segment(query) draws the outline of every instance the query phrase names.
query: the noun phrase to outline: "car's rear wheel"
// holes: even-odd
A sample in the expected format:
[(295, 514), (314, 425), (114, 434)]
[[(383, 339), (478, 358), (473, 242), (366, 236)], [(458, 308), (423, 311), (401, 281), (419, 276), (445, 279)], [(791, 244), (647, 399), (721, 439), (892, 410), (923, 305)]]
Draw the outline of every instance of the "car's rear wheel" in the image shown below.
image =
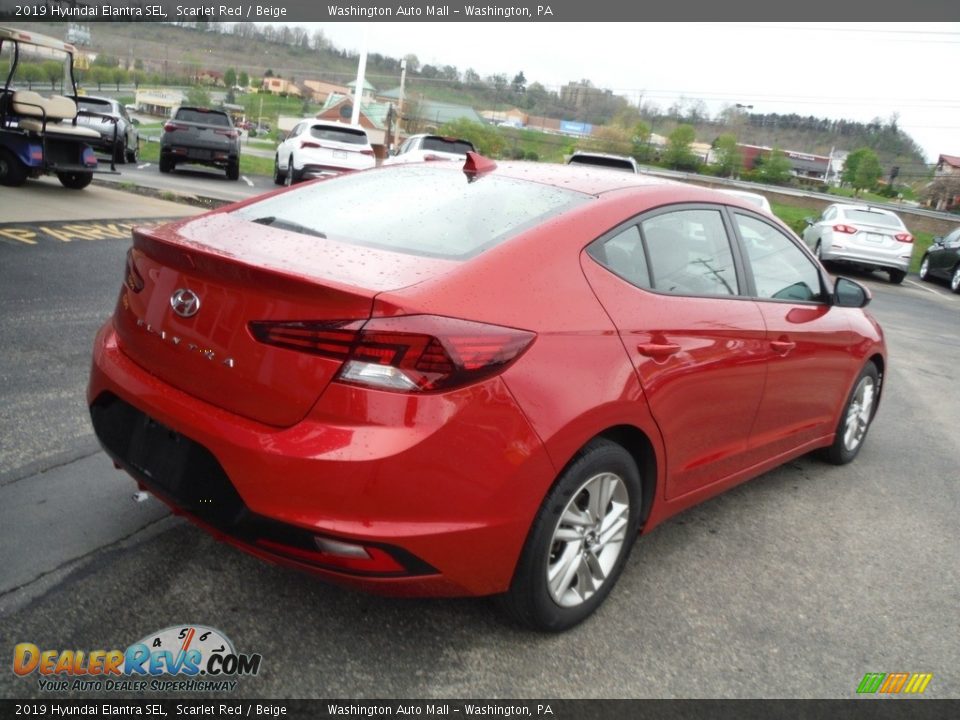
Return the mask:
[(892, 284), (901, 284), (907, 275), (906, 271), (891, 269), (888, 272), (889, 279)]
[(951, 278), (950, 284), (951, 290), (955, 293), (960, 293), (960, 263), (954, 269)]
[(27, 177), (27, 172), (25, 167), (15, 155), (4, 148), (0, 148), (0, 185), (7, 186), (19, 186), (24, 183)]
[(927, 280), (929, 275), (929, 257), (925, 256), (922, 261), (919, 270), (919, 276), (921, 280)]
[(826, 268), (829, 262), (828, 260), (824, 259), (823, 254), (822, 247), (822, 243), (819, 239), (815, 246), (814, 252), (817, 258), (820, 262), (822, 266)]
[(876, 410), (880, 387), (879, 373), (875, 363), (869, 362), (860, 373), (848, 398), (837, 428), (833, 444), (825, 450), (824, 456), (828, 461), (838, 465), (847, 464), (856, 457), (862, 446)]
[(126, 152), (126, 159), (128, 163), (135, 163), (139, 161), (139, 141), (131, 148), (127, 147)]
[(169, 173), (175, 168), (175, 163), (168, 157), (161, 156), (159, 162), (159, 169), (161, 173)]
[(588, 617), (605, 599), (618, 579), (636, 537), (641, 504), (641, 478), (633, 457), (621, 446), (604, 438), (589, 443), (562, 473), (538, 512), (523, 550), (509, 591), (499, 598), (501, 606), (514, 619), (522, 624), (539, 630), (560, 631), (570, 628)]
[(127, 150), (125, 141), (119, 141), (114, 147), (112, 154), (112, 157), (114, 164), (125, 164), (127, 155)]
[(279, 167), (279, 160), (278, 155), (275, 159), (273, 176), (273, 180), (276, 185), (281, 185), (285, 184), (286, 173), (282, 172)]
[(240, 176), (239, 165), (239, 158), (228, 163), (226, 170), (226, 175), (227, 179), (232, 180), (238, 180)]
[(287, 171), (284, 180), (284, 184), (288, 186), (298, 183), (302, 180), (303, 172), (296, 169), (294, 165), (294, 159), (292, 155), (288, 158)]
[(58, 179), (64, 187), (71, 189), (82, 189), (86, 187), (91, 183), (93, 176), (91, 172), (62, 172), (57, 174)]

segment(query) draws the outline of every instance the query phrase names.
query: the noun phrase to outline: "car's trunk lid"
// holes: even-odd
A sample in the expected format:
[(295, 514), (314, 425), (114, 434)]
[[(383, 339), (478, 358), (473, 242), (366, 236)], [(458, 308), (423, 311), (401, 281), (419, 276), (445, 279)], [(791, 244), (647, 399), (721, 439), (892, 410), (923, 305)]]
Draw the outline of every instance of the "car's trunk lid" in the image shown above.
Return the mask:
[[(369, 317), (376, 293), (407, 286), (450, 266), (452, 262), (383, 251), (258, 224), (230, 214), (219, 213), (153, 230), (136, 229), (131, 257), (141, 289), (138, 293), (125, 286), (114, 318), (123, 351), (139, 365), (173, 387), (223, 409), (269, 425), (287, 427), (302, 419), (340, 368), (341, 361), (257, 342), (250, 331), (251, 321), (352, 321), (357, 326)], [(194, 314), (187, 316), (195, 300), (200, 303)]]

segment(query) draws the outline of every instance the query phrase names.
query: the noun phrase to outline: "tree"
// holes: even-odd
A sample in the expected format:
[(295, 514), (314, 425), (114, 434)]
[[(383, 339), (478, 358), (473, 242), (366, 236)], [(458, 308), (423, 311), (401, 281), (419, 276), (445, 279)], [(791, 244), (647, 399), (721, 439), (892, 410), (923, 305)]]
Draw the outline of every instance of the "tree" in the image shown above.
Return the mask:
[(239, 86), (245, 89), (249, 87), (250, 81), (249, 74), (245, 71), (240, 71), (240, 72), (237, 78), (237, 82)]
[(115, 85), (118, 92), (120, 91), (120, 84), (128, 80), (128, 72), (122, 68), (118, 67), (111, 70), (111, 80)]
[(226, 69), (224, 73), (224, 82), (227, 88), (232, 88), (237, 85), (237, 74), (234, 68), (231, 67)]
[(503, 151), (505, 144), (504, 138), (500, 131), (496, 128), (461, 118), (444, 124), (439, 129), (439, 134), (446, 136), (462, 138), (468, 140), (473, 143), (479, 153), (489, 157), (499, 156)]
[(717, 164), (717, 168), (720, 175), (724, 177), (734, 177), (739, 174), (742, 168), (742, 157), (737, 145), (736, 138), (731, 134), (724, 134), (717, 138), (714, 144), (714, 148), (716, 152)]
[(521, 94), (525, 92), (527, 82), (523, 71), (520, 71), (513, 79), (511, 83), (511, 87), (514, 93)]
[(603, 126), (594, 130), (590, 137), (584, 142), (585, 148), (591, 151), (623, 155), (630, 154), (633, 149), (633, 138), (631, 132), (621, 127), (613, 126)]
[(188, 91), (186, 95), (186, 104), (193, 106), (205, 107), (209, 107), (211, 102), (210, 94), (205, 88), (198, 86), (193, 86)]
[(769, 184), (778, 185), (783, 185), (788, 184), (792, 176), (790, 160), (778, 148), (774, 148), (770, 154), (765, 156), (758, 157), (758, 167), (756, 172), (756, 176), (759, 181)]
[(99, 93), (102, 89), (102, 84), (105, 82), (109, 82), (111, 78), (110, 70), (104, 67), (95, 66), (90, 69), (89, 74), (89, 81), (95, 83)]
[(861, 157), (852, 183), (855, 189), (858, 193), (864, 189), (872, 190), (883, 173), (877, 156), (873, 151), (869, 151)]
[(411, 73), (415, 73), (419, 72), (420, 66), (420, 62), (417, 55), (411, 53), (406, 55), (404, 59), (407, 65), (407, 71)]
[(45, 61), (41, 66), (44, 79), (48, 80), (51, 84), (51, 90), (55, 90), (56, 86), (56, 83), (62, 79), (64, 71), (64, 67), (60, 62), (54, 61)]
[(668, 143), (664, 158), (667, 165), (675, 169), (695, 169), (699, 162), (690, 147), (695, 140), (695, 130), (690, 124), (680, 124), (668, 135)]
[[(841, 174), (841, 182), (852, 186), (858, 194), (862, 188), (872, 188), (882, 173), (876, 153), (868, 147), (861, 147), (849, 154), (844, 163), (844, 168)], [(861, 166), (864, 167), (861, 173)]]

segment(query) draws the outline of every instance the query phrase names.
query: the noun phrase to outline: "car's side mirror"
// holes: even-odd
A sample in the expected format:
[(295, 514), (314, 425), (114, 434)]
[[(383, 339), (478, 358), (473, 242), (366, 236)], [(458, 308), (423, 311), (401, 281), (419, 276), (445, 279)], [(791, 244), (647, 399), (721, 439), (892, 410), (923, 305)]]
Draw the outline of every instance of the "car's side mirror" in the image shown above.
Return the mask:
[(872, 300), (872, 296), (869, 290), (863, 285), (857, 282), (844, 277), (841, 277), (836, 280), (833, 296), (835, 305), (842, 307), (859, 308), (863, 308)]
[(808, 227), (816, 223), (816, 218), (812, 217), (806, 217), (805, 216), (804, 221)]
[(138, 126), (142, 123), (141, 122), (138, 118), (132, 118), (131, 121), (133, 125)]
[(938, 245), (942, 244), (943, 240), (943, 236), (936, 236), (932, 238), (932, 244), (934, 245)]

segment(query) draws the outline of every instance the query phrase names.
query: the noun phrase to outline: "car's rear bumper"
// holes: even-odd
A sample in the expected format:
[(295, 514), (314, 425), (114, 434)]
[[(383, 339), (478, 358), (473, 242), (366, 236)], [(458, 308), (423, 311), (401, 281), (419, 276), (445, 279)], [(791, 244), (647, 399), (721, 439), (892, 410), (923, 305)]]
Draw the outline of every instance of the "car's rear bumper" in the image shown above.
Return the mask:
[(842, 262), (871, 268), (900, 270), (905, 272), (909, 269), (914, 245), (904, 243), (902, 248), (897, 248), (893, 250), (869, 250), (858, 247), (850, 247), (842, 245), (824, 243), (821, 247), (821, 256), (823, 260), (830, 262)]
[(161, 156), (164, 156), (177, 163), (187, 163), (207, 165), (222, 168), (230, 164), (239, 162), (239, 153), (233, 148), (209, 148), (178, 145), (163, 145), (161, 149)]
[[(88, 396), (97, 436), (115, 461), (172, 507), (220, 537), (259, 557), (309, 570), (334, 581), (384, 593), (416, 595), (493, 594), (507, 589), (532, 520), (555, 474), (542, 445), (499, 378), (463, 390), (419, 398), (332, 383), (305, 420), (285, 429), (265, 426), (203, 402), (164, 383), (132, 362), (122, 351), (109, 321), (96, 338)], [(385, 572), (343, 567), (317, 552), (314, 536), (381, 550), (397, 562)], [(136, 423), (155, 426), (144, 433), (129, 430)]]

